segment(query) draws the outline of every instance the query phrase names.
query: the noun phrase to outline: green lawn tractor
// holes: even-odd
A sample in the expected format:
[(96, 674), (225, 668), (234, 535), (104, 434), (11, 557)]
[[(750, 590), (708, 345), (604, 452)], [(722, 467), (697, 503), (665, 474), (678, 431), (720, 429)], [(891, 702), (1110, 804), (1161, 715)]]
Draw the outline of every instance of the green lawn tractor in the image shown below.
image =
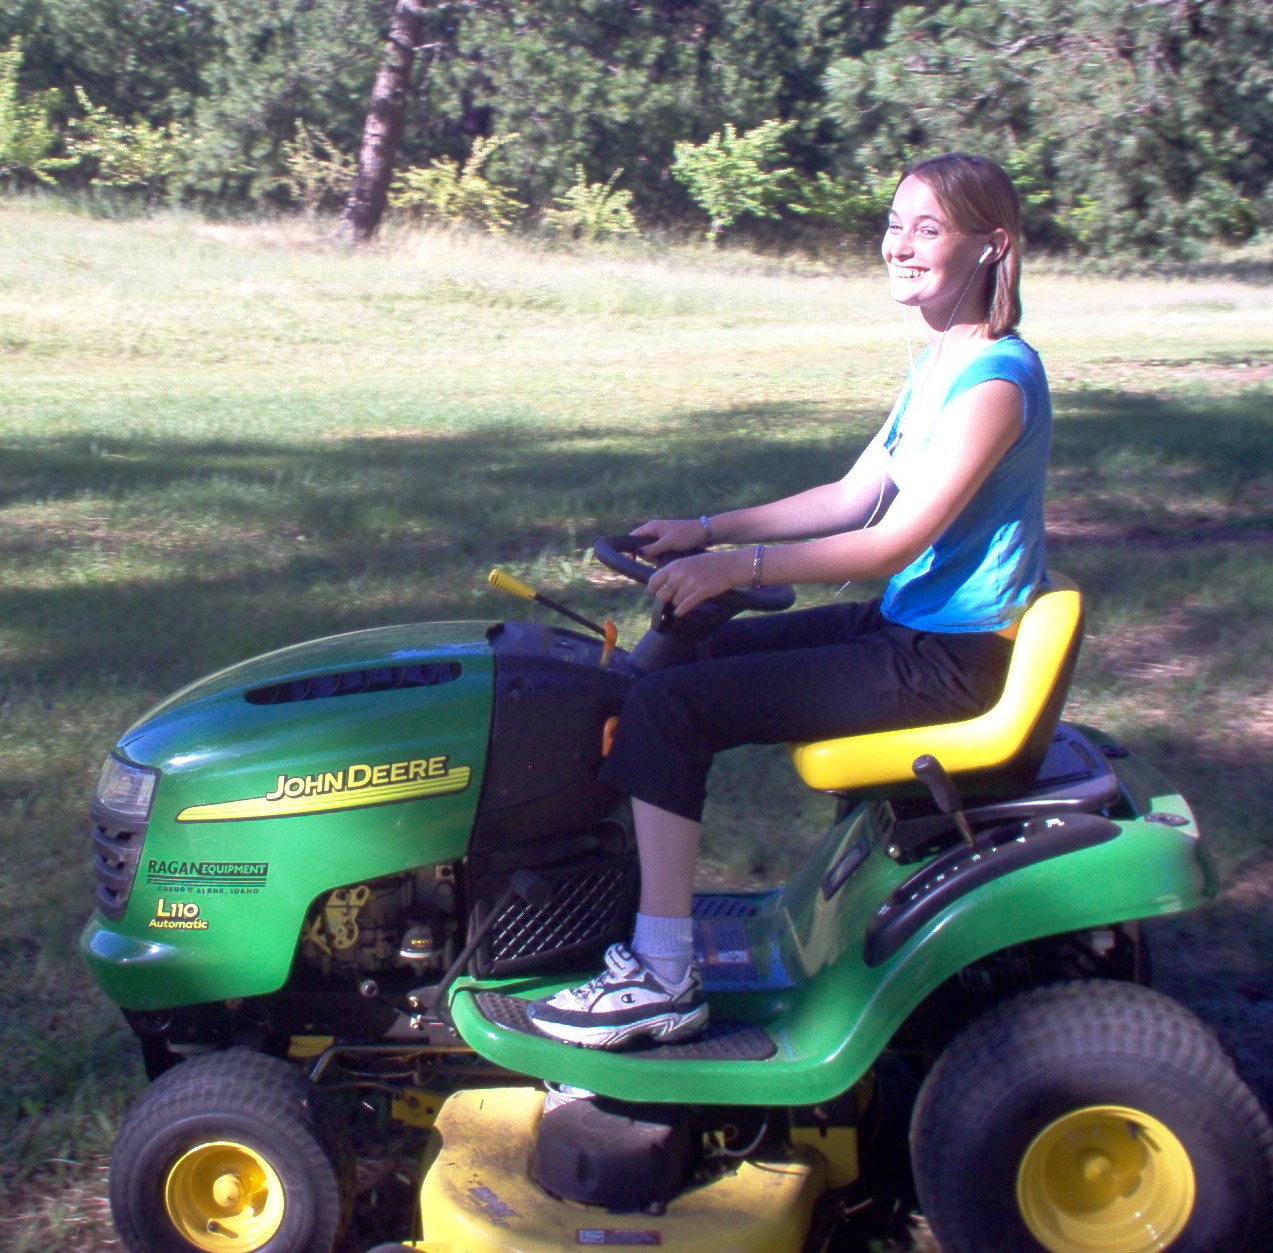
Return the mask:
[[(339, 1248), (354, 1198), (350, 1103), (377, 1102), (422, 1131), (417, 1205), (400, 1243), (421, 1253), (547, 1253), (592, 1246), (652, 1246), (695, 1253), (775, 1253), (835, 1249), (870, 1193), (884, 1142), (881, 1091), (913, 1074), (908, 1160), (919, 1205), (944, 1253), (1264, 1253), (1273, 1246), (1273, 1131), (1208, 1029), (1147, 985), (1139, 921), (1192, 908), (1214, 893), (1214, 879), (1190, 806), (1154, 768), (1105, 735), (1059, 721), (1083, 626), (1080, 593), (1058, 577), (1022, 619), (1004, 692), (992, 710), (970, 721), (790, 747), (794, 768), (810, 787), (836, 796), (836, 818), (780, 890), (698, 896), (694, 936), (711, 1005), (711, 1027), (696, 1040), (616, 1053), (574, 1049), (537, 1033), (528, 1001), (594, 973), (605, 945), (629, 935), (640, 875), (627, 805), (597, 778), (627, 691), (641, 673), (690, 658), (702, 637), (735, 612), (788, 608), (791, 589), (731, 593), (676, 621), (657, 618), (631, 653), (607, 634), (527, 620), (395, 626), (322, 639), (235, 665), (177, 692), (127, 730), (105, 764), (92, 804), (97, 907), (81, 938), (84, 960), (135, 1031), (151, 1082), (124, 1119), (111, 1161), (110, 1204), (118, 1235), (130, 1253), (326, 1253)], [(639, 582), (650, 577), (628, 538), (597, 542), (601, 561)]]

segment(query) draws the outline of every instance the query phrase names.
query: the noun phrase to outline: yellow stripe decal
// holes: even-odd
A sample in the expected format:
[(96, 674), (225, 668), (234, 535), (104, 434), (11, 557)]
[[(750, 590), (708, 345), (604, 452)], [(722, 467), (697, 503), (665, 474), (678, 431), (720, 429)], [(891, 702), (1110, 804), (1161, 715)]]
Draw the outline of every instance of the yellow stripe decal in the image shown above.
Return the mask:
[(471, 771), (470, 767), (454, 767), (434, 776), (397, 783), (373, 784), (350, 789), (342, 788), (292, 796), (282, 794), (282, 780), (277, 793), (267, 796), (188, 807), (177, 815), (178, 822), (236, 821), (276, 817), (318, 814), (393, 803), (463, 791), (469, 784)]

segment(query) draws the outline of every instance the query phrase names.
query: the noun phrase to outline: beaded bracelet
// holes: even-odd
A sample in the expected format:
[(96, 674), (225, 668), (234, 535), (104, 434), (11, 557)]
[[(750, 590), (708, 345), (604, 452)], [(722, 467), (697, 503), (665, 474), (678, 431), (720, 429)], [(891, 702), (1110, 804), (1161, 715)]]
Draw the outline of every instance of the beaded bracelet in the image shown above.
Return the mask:
[(753, 590), (759, 590), (762, 585), (762, 570), (764, 547), (763, 545), (757, 545), (754, 552), (752, 579), (751, 586)]
[(699, 516), (699, 521), (704, 531), (705, 536), (704, 547), (711, 547), (713, 542), (713, 537), (711, 523), (709, 516), (705, 514)]

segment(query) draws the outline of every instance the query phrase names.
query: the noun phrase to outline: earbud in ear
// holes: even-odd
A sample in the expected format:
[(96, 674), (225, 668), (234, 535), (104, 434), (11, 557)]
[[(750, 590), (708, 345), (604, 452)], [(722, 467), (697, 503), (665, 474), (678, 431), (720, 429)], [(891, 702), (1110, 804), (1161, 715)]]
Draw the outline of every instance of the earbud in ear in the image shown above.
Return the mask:
[(993, 246), (988, 244), (983, 249), (977, 260), (977, 266), (983, 263), (994, 254), (994, 250)]

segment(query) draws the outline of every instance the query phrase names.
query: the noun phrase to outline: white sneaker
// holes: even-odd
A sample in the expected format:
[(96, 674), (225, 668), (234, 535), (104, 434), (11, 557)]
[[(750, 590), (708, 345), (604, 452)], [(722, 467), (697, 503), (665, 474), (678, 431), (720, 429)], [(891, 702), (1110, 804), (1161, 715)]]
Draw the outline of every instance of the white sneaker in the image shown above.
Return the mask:
[(589, 1090), (576, 1086), (545, 1081), (545, 1095), (541, 1113), (546, 1115), (556, 1109), (579, 1100), (594, 1100), (596, 1094)]
[(667, 986), (622, 944), (612, 945), (605, 954), (606, 970), (585, 984), (533, 1002), (528, 1014), (540, 1032), (561, 1041), (589, 1048), (617, 1049), (644, 1038), (660, 1043), (685, 1039), (704, 1029), (710, 1016), (697, 968), (692, 963), (684, 979), (676, 986)]

